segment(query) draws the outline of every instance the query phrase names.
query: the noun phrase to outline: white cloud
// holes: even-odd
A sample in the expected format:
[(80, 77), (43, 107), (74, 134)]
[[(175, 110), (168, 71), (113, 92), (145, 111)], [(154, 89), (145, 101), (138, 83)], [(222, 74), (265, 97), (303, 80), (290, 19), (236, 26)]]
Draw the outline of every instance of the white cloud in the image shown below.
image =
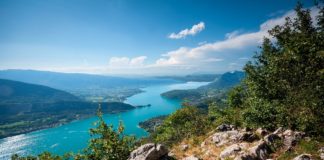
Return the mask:
[[(219, 54), (228, 53), (239, 52), (246, 48), (251, 47), (256, 47), (261, 44), (264, 37), (269, 37), (268, 30), (272, 29), (275, 25), (281, 25), (285, 23), (285, 18), (288, 17), (293, 18), (297, 17), (294, 11), (290, 11), (280, 17), (270, 19), (261, 24), (258, 31), (254, 32), (247, 33), (243, 33), (239, 35), (239, 31), (234, 31), (225, 35), (226, 39), (212, 43), (207, 43), (193, 48), (185, 47), (181, 47), (177, 50), (171, 51), (163, 55), (163, 58), (158, 59), (156, 62), (156, 66), (192, 65), (191, 66), (197, 65), (201, 65), (201, 62), (208, 62), (208, 59), (214, 58)], [(311, 12), (312, 18), (315, 18), (318, 11), (317, 7), (312, 7)], [(181, 34), (178, 36), (174, 34), (174, 38), (181, 38)]]
[(181, 31), (178, 33), (171, 33), (168, 37), (168, 38), (173, 39), (179, 39), (184, 38), (189, 35), (193, 35), (191, 36), (195, 35), (205, 29), (205, 25), (204, 22), (201, 22), (197, 24), (192, 26), (191, 29), (185, 29)]
[(239, 33), (239, 31), (237, 30), (234, 31), (229, 33), (224, 34), (226, 35), (224, 36), (228, 39), (230, 39), (236, 37)]
[[(101, 71), (106, 73), (121, 74), (158, 74), (162, 75), (171, 74), (189, 74), (195, 72), (222, 72), (232, 70), (239, 70), (249, 58), (261, 43), (264, 37), (268, 37), (268, 30), (272, 28), (276, 25), (285, 24), (285, 17), (295, 18), (296, 16), (292, 10), (280, 17), (272, 18), (262, 23), (257, 31), (248, 33), (236, 30), (230, 33), (226, 34), (224, 39), (222, 40), (211, 43), (204, 42), (199, 44), (195, 47), (180, 47), (177, 49), (173, 50), (161, 55), (161, 57), (149, 64), (145, 63), (147, 58), (146, 56), (132, 57), (134, 58), (124, 57), (114, 57), (110, 58), (108, 68)], [(173, 38), (182, 38), (188, 35), (192, 35), (194, 31), (197, 32), (197, 27), (193, 27), (193, 28), (185, 30), (173, 35)], [(313, 19), (318, 11), (315, 7), (310, 9)], [(89, 70), (93, 70), (90, 67)]]
[(144, 61), (148, 58), (145, 56), (138, 56), (140, 57), (136, 57), (130, 60), (129, 64), (131, 65), (129, 66), (143, 66), (144, 65)]
[(133, 58), (123, 57), (111, 57), (109, 60), (109, 68), (121, 68), (136, 67), (140, 67), (144, 66), (144, 61), (148, 58), (145, 56), (140, 56), (138, 57)]

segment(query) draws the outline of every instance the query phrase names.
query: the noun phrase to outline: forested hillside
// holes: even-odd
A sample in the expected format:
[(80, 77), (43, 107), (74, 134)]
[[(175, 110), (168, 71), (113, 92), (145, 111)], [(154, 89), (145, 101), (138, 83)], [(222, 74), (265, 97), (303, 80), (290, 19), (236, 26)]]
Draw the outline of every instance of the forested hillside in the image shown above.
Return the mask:
[(204, 86), (202, 86), (196, 89), (184, 90), (174, 90), (163, 93), (161, 96), (172, 99), (179, 99), (184, 100), (188, 103), (192, 105), (198, 106), (200, 108), (206, 109), (208, 108), (208, 104), (214, 101), (216, 101), (220, 103), (223, 103), (228, 91), (233, 87), (239, 84), (244, 77), (245, 73), (241, 71), (236, 71), (232, 72), (227, 72), (223, 74), (219, 75), (220, 76), (208, 84)]
[[(90, 117), (95, 115), (98, 107), (98, 103), (89, 102), (83, 101), (71, 94), (63, 91), (40, 85), (31, 84), (15, 81), (0, 79), (0, 138), (19, 134), (55, 126), (70, 122), (74, 120)], [(102, 111), (105, 113), (116, 113), (136, 108), (134, 106), (119, 102), (108, 102), (106, 103), (102, 103)]]
[(44, 103), (60, 101), (75, 101), (79, 100), (78, 98), (71, 94), (64, 91), (59, 90), (44, 86), (32, 84), (25, 83), (21, 82), (2, 79), (0, 79), (0, 104), (7, 103), (17, 103), (15, 104), (24, 103)]

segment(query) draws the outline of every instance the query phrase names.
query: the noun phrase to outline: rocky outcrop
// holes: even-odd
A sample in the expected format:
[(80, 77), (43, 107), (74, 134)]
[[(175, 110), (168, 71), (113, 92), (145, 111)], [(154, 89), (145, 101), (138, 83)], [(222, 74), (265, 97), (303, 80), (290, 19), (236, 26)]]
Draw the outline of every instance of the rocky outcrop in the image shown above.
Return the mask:
[(240, 137), (239, 132), (240, 131), (234, 130), (230, 130), (232, 131), (218, 132), (214, 134), (210, 137), (212, 143), (215, 143), (218, 147), (219, 145), (219, 147), (224, 145), (227, 144), (233, 143), (238, 141)]
[(132, 151), (130, 157), (127, 159), (130, 160), (158, 160), (165, 159), (168, 153), (168, 149), (164, 146), (160, 144), (148, 143), (149, 144), (145, 144), (137, 148), (136, 150)]
[(234, 144), (227, 147), (220, 153), (220, 158), (223, 160), (223, 159), (234, 158), (245, 148), (246, 148), (247, 145), (243, 143), (239, 144)]
[[(207, 133), (210, 135), (207, 139), (203, 140), (200, 145), (190, 144), (190, 141), (184, 141), (171, 152), (175, 153), (173, 157), (184, 160), (215, 159), (219, 159), (223, 160), (227, 159), (242, 160), (270, 160), (271, 157), (275, 159), (281, 154), (288, 150), (294, 149), (294, 147), (301, 139), (308, 140), (304, 137), (306, 133), (290, 130), (286, 130), (280, 127), (273, 132), (261, 128), (254, 130), (247, 128), (241, 129), (231, 125), (224, 124), (217, 127), (215, 132)], [(308, 160), (312, 159), (312, 156), (307, 154), (302, 154), (293, 160)], [(318, 150), (318, 154), (313, 157), (315, 159), (320, 157), (324, 160), (324, 146), (322, 149)]]

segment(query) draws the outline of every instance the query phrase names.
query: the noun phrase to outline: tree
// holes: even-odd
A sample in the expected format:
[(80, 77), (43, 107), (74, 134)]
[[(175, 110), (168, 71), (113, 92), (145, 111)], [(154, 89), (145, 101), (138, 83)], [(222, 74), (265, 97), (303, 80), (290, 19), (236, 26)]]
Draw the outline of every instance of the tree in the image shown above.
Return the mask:
[(99, 159), (114, 160), (127, 159), (130, 154), (130, 152), (134, 149), (135, 145), (135, 136), (128, 136), (124, 135), (124, 127), (121, 121), (116, 132), (112, 125), (107, 125), (104, 120), (102, 114), (101, 109), (99, 106), (98, 115), (99, 120), (97, 123), (97, 127), (90, 130), (90, 135), (94, 138), (90, 139), (90, 143), (87, 148), (84, 149), (83, 153), (78, 154), (73, 158), (78, 159)]
[[(309, 9), (303, 9), (299, 2), (295, 9), (296, 18), (292, 19), (288, 17), (284, 25), (278, 25), (268, 32), (273, 37), (274, 41), (267, 38), (264, 39), (260, 52), (256, 54), (254, 61), (247, 63), (244, 69), (246, 72), (246, 79), (243, 81), (246, 88), (244, 95), (246, 96), (244, 102), (240, 105), (245, 108), (243, 116), (246, 123), (255, 126), (262, 126), (271, 129), (277, 126), (283, 126), (308, 132), (317, 134), (324, 133), (324, 102), (324, 40), (324, 14), (323, 7), (318, 6), (320, 11), (315, 23), (313, 23)], [(235, 95), (232, 100), (233, 104), (240, 104), (239, 98)], [(268, 124), (273, 122), (273, 126)]]

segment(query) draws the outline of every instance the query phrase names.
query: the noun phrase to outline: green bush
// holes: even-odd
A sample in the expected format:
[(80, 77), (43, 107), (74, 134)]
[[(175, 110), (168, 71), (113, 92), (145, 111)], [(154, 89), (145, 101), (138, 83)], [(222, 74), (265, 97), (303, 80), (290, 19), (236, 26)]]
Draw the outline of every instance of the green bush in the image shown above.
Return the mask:
[(200, 135), (203, 135), (209, 126), (209, 122), (207, 116), (206, 116), (200, 112), (200, 111), (197, 107), (189, 106), (185, 106), (169, 116), (166, 119), (161, 126), (157, 128), (155, 132), (151, 134), (152, 139), (157, 142), (162, 143), (167, 145), (171, 145), (181, 141), (183, 139), (192, 137)]

